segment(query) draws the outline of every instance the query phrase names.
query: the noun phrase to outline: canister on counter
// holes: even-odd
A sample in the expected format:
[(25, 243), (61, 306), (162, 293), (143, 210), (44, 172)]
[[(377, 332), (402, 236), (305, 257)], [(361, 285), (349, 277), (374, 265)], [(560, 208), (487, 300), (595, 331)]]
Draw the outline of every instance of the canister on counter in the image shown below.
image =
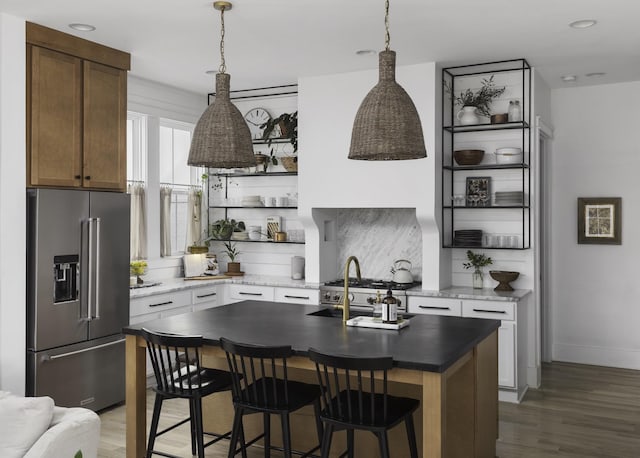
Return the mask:
[(387, 296), (383, 299), (382, 304), (382, 321), (385, 323), (397, 323), (397, 299), (393, 297), (391, 288), (387, 292)]

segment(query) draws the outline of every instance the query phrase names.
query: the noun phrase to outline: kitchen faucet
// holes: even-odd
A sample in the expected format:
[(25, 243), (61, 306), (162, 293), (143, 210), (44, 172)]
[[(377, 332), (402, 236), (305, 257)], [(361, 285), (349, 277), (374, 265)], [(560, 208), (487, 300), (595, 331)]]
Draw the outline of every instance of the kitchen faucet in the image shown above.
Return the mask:
[(349, 292), (349, 269), (351, 261), (353, 261), (356, 267), (356, 274), (359, 283), (361, 279), (360, 267), (358, 259), (354, 256), (350, 256), (347, 260), (345, 265), (344, 276), (344, 284), (343, 301), (341, 305), (337, 305), (336, 308), (342, 308), (343, 312), (343, 324), (349, 319), (349, 309), (350, 305)]

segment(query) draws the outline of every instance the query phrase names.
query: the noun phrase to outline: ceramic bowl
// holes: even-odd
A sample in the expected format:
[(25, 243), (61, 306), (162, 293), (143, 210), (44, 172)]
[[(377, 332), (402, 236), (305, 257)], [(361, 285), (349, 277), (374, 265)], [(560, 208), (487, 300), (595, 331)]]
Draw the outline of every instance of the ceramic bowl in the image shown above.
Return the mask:
[(454, 159), (458, 165), (475, 165), (479, 164), (482, 160), (484, 155), (484, 150), (470, 149), (468, 150), (458, 150), (454, 151), (453, 155)]

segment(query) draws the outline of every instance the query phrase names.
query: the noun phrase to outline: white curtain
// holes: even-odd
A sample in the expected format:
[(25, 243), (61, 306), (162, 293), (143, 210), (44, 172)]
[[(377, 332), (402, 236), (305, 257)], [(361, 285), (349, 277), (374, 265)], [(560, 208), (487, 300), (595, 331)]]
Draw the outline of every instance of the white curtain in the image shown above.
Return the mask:
[(147, 258), (147, 235), (146, 212), (146, 192), (143, 184), (129, 184), (128, 191), (131, 197), (130, 216), (130, 256), (132, 260), (142, 260)]
[(201, 226), (201, 220), (202, 196), (201, 191), (195, 189), (191, 189), (188, 194), (187, 213), (187, 220), (186, 241), (185, 252), (187, 252), (189, 246), (200, 244), (202, 227)]
[(171, 187), (162, 187), (160, 190), (160, 255), (163, 257), (171, 255), (171, 197), (172, 191)]

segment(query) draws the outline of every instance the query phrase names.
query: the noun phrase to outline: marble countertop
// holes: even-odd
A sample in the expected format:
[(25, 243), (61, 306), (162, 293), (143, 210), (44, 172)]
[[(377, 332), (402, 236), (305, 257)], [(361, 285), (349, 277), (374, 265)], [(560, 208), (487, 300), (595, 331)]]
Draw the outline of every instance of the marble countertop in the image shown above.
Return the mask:
[(527, 289), (516, 289), (510, 292), (504, 292), (496, 291), (492, 288), (475, 289), (471, 287), (453, 286), (439, 291), (433, 290), (424, 290), (419, 287), (406, 290), (407, 296), (436, 297), (444, 298), (463, 299), (490, 300), (516, 302), (528, 295), (532, 291)]
[[(246, 275), (239, 277), (231, 277), (223, 279), (197, 280), (186, 280), (183, 278), (175, 278), (160, 280), (158, 285), (146, 287), (130, 289), (130, 298), (135, 298), (144, 297), (152, 295), (211, 286), (218, 284), (237, 284), (295, 288), (310, 289), (318, 289), (321, 284), (307, 282), (304, 280), (295, 280), (282, 276)], [(149, 280), (152, 284), (156, 281)]]

